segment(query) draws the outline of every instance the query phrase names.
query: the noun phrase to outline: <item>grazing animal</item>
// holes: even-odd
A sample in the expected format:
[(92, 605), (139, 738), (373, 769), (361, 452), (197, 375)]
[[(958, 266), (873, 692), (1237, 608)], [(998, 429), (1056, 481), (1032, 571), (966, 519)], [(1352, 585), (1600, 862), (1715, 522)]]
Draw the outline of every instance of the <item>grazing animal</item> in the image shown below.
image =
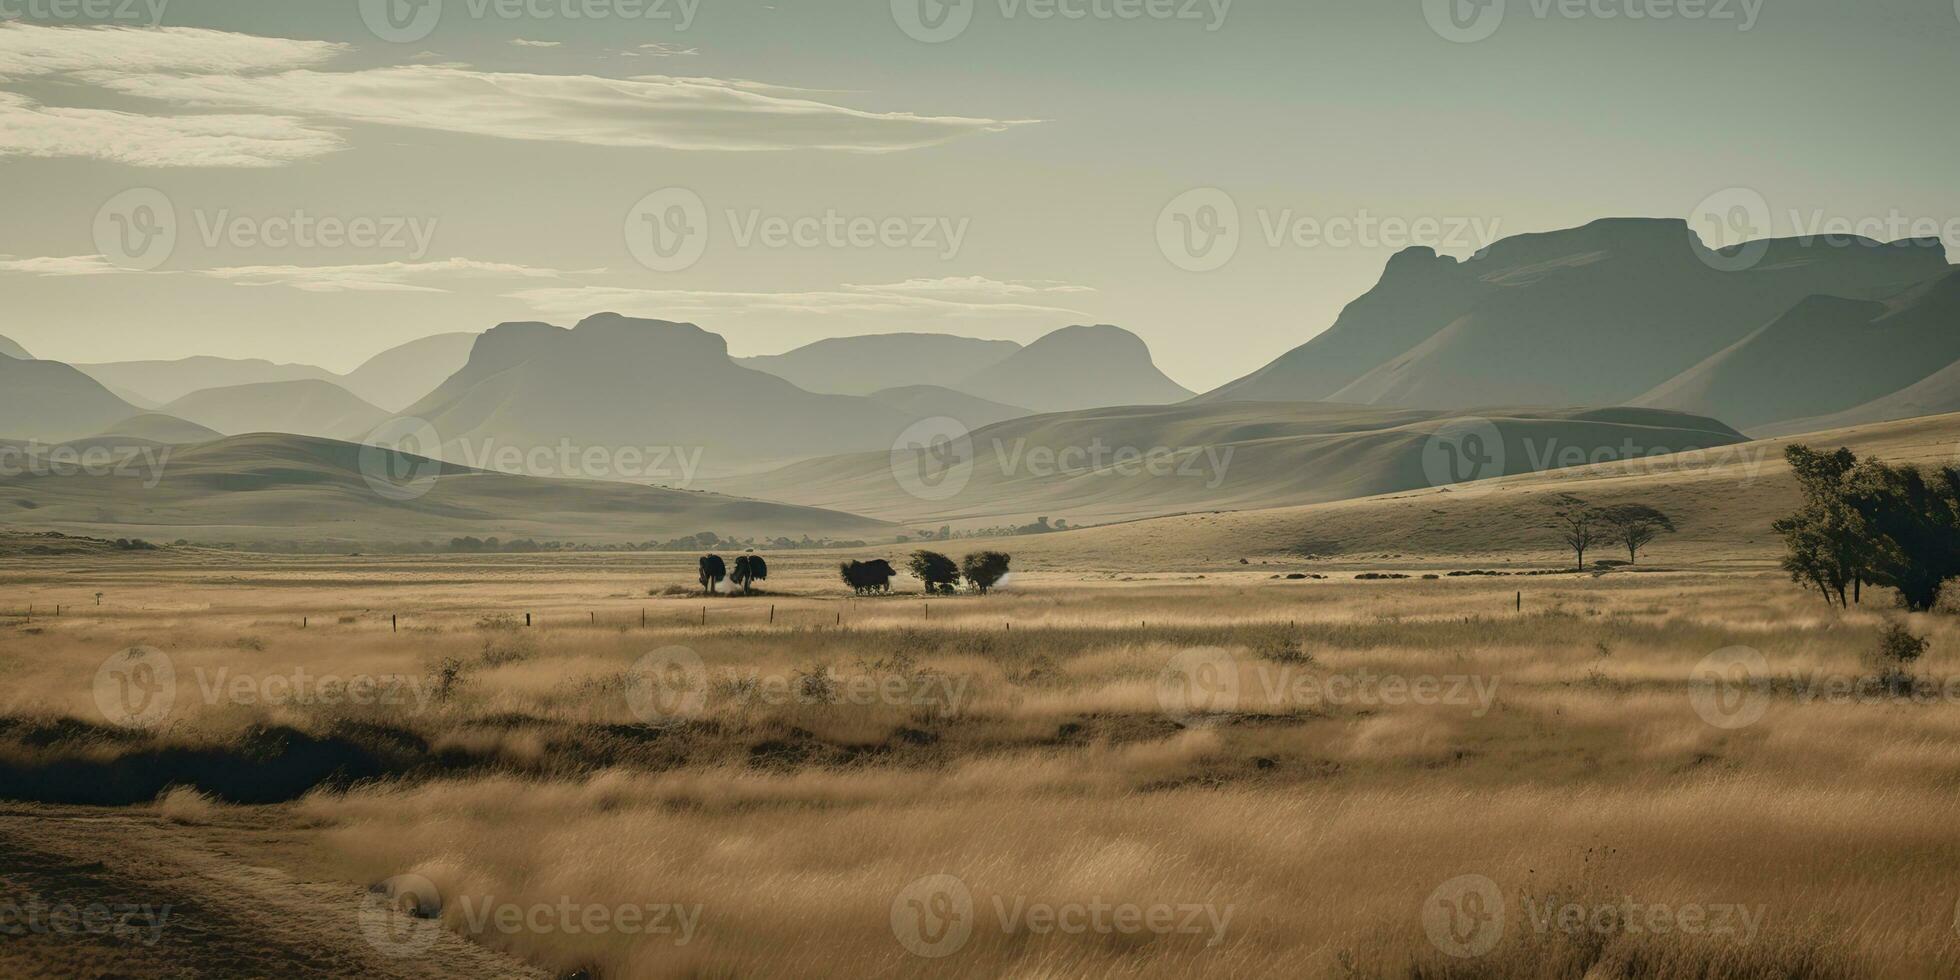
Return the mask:
[(841, 564), (840, 571), (843, 579), (859, 595), (890, 593), (890, 581), (897, 573), (888, 560), (880, 559), (867, 562), (852, 561)]
[(730, 580), (746, 594), (753, 592), (753, 582), (760, 580), (766, 580), (768, 576), (768, 567), (762, 556), (751, 553), (738, 556)]
[(717, 585), (727, 577), (727, 569), (724, 559), (718, 555), (711, 554), (701, 557), (699, 564), (700, 573), (699, 580), (703, 591), (712, 593)]

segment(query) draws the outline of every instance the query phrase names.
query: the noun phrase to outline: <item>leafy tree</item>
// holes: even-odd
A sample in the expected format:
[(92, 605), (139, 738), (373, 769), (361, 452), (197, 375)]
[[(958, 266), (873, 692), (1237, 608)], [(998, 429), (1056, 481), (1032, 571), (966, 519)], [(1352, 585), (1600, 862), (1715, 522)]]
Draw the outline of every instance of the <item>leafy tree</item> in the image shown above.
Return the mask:
[(1008, 574), (1011, 557), (1003, 552), (987, 551), (966, 555), (962, 561), (961, 572), (972, 587), (981, 594), (985, 594), (993, 588)]
[(699, 581), (703, 591), (712, 593), (718, 584), (727, 577), (727, 569), (724, 559), (718, 555), (711, 554), (702, 557), (699, 562)]
[(766, 580), (768, 576), (767, 562), (760, 555), (749, 553), (737, 557), (731, 579), (734, 584), (748, 594), (753, 592), (753, 583), (759, 580)]
[(908, 565), (911, 574), (924, 583), (927, 594), (952, 593), (961, 574), (959, 566), (949, 557), (936, 552), (920, 550), (911, 555)]
[(1960, 469), (1945, 466), (1928, 472), (1912, 465), (1894, 466), (1869, 458), (1858, 465), (1845, 480), (1844, 502), (1856, 515), (1870, 549), (1866, 556), (1869, 581), (1896, 589), (1908, 610), (1927, 611), (1935, 606), (1947, 581), (1960, 576)]
[(1858, 459), (1848, 448), (1828, 453), (1815, 452), (1803, 444), (1786, 447), (1785, 455), (1805, 500), (1799, 512), (1774, 523), (1771, 527), (1784, 538), (1787, 552), (1781, 564), (1795, 582), (1816, 587), (1828, 603), (1845, 607), (1847, 587), (1855, 592), (1867, 574), (1871, 548), (1860, 515), (1846, 503), (1846, 482)]
[(1676, 529), (1670, 518), (1658, 509), (1644, 504), (1631, 503), (1606, 507), (1599, 512), (1604, 528), (1606, 540), (1617, 543), (1627, 548), (1630, 563), (1637, 563), (1638, 552), (1663, 533), (1674, 533)]

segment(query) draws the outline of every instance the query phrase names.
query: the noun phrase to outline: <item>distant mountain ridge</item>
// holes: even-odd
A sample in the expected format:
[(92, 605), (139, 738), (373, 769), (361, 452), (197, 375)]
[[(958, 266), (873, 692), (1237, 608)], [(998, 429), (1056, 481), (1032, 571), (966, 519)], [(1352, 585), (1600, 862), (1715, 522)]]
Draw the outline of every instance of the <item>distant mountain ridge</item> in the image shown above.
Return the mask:
[(1023, 406), (1038, 412), (1057, 412), (1103, 407), (1170, 404), (1187, 400), (1194, 394), (1159, 371), (1145, 342), (1134, 333), (1112, 325), (1068, 326), (1050, 333), (995, 364), (976, 371), (956, 385), (957, 389), (995, 402)]
[(4, 336), (0, 336), (0, 355), (21, 360), (30, 360), (35, 359), (21, 345)]
[[(1503, 239), (1462, 263), (1426, 249), (1407, 249), (1390, 260), (1378, 285), (1348, 306), (1330, 329), (1252, 374), (1200, 397), (1204, 400), (1322, 400), (1371, 405), (1454, 409), (1495, 402), (1610, 405), (1632, 403), (1820, 293), (1855, 300), (1879, 300), (1951, 272), (1938, 242), (1770, 241), (1717, 253), (1706, 248), (1685, 222), (1673, 219), (1604, 219), (1582, 227)], [(1747, 269), (1734, 270), (1736, 255), (1761, 254)]]
[(200, 355), (174, 360), (153, 360), (78, 364), (74, 366), (110, 388), (126, 393), (126, 399), (159, 407), (197, 391), (253, 384), (296, 381), (324, 381), (334, 384), (377, 406), (396, 412), (427, 394), (464, 364), (476, 335), (464, 332), (427, 336), (383, 351), (344, 376), (312, 364), (279, 363), (258, 359), (235, 359)]
[(364, 401), (347, 390), (324, 380), (300, 380), (241, 385), (193, 392), (162, 407), (161, 412), (222, 433), (235, 435), (256, 432), (271, 432), (359, 441), (388, 419), (389, 413)]
[(813, 393), (868, 395), (881, 390), (924, 385), (958, 389), (959, 382), (979, 370), (995, 365), (1023, 347), (1012, 341), (978, 339), (941, 334), (897, 333), (829, 338), (781, 354), (736, 359), (738, 364), (777, 375)]

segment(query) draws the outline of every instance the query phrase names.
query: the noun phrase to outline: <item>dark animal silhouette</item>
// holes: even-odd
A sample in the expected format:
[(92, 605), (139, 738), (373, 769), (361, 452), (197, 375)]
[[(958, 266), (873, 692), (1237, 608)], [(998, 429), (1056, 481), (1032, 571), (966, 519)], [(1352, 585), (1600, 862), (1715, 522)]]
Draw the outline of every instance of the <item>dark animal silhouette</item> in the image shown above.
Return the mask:
[(759, 580), (766, 580), (768, 576), (768, 567), (762, 556), (751, 553), (742, 555), (737, 557), (730, 580), (746, 594), (753, 592), (753, 583)]
[(897, 572), (887, 560), (879, 559), (868, 562), (851, 561), (841, 564), (840, 571), (843, 579), (858, 595), (890, 593), (890, 582)]
[(699, 564), (700, 573), (699, 579), (703, 592), (713, 592), (716, 586), (727, 577), (727, 569), (724, 559), (718, 555), (711, 554), (701, 557)]

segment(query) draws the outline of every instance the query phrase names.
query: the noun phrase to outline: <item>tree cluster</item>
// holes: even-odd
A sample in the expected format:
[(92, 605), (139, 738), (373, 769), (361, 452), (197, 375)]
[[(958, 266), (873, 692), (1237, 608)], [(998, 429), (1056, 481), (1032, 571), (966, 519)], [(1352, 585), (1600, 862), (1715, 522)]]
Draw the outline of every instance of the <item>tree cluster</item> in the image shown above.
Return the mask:
[(1804, 498), (1801, 510), (1773, 524), (1787, 546), (1782, 566), (1798, 584), (1817, 588), (1828, 604), (1843, 607), (1855, 600), (1866, 582), (1895, 589), (1907, 610), (1926, 611), (1935, 607), (1947, 582), (1960, 575), (1960, 468), (1945, 466), (1930, 470), (1860, 458), (1847, 448), (1821, 453), (1803, 445), (1792, 445), (1784, 452)]
[(1597, 547), (1618, 546), (1627, 549), (1629, 563), (1637, 563), (1639, 553), (1664, 533), (1673, 533), (1676, 529), (1670, 517), (1656, 508), (1645, 504), (1631, 503), (1593, 508), (1575, 500), (1556, 513), (1553, 525), (1568, 548), (1574, 551), (1578, 569), (1585, 570), (1585, 553)]

